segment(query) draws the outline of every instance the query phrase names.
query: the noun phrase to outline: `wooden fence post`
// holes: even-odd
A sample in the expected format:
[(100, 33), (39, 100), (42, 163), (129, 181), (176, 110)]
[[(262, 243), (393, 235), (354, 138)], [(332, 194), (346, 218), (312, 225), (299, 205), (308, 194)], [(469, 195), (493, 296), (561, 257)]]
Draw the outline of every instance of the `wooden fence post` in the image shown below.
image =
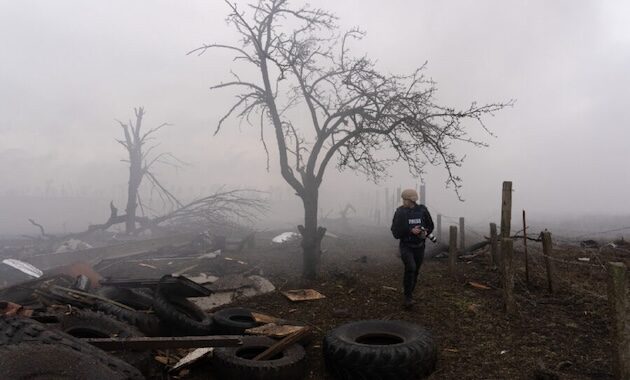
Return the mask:
[(548, 288), (549, 292), (553, 293), (555, 289), (554, 278), (555, 270), (555, 266), (552, 260), (552, 244), (551, 233), (547, 231), (542, 232), (542, 237), (543, 253), (545, 260), (547, 270)]
[(607, 262), (608, 282), (608, 300), (612, 325), (611, 331), (612, 335), (613, 359), (613, 373), (615, 379), (621, 379), (625, 380), (630, 379), (630, 321), (627, 282), (627, 267), (622, 262)]
[(420, 189), (420, 204), (422, 204), (426, 206), (426, 188), (425, 184), (421, 184)]
[(464, 217), (460, 217), (459, 220), (459, 224), (460, 244), (460, 249), (462, 252), (464, 251), (466, 247), (465, 242), (465, 230)]
[(502, 280), (503, 278), (503, 287), (504, 309), (506, 313), (511, 315), (516, 313), (516, 304), (514, 296), (514, 276), (513, 253), (513, 242), (511, 238), (504, 238), (501, 239), (501, 245), (503, 273)]
[(526, 213), (524, 209), (522, 212), (523, 218), (523, 241), (524, 247), (525, 267), (525, 271), (526, 283), (528, 287), (530, 283), (529, 269), (528, 262), (527, 238)]
[(449, 235), (449, 257), (448, 255), (449, 262), (449, 272), (451, 275), (455, 275), (455, 268), (457, 257), (457, 226), (450, 226)]
[(442, 216), (443, 215), (439, 214), (437, 216), (436, 228), (436, 232), (438, 233), (435, 234), (438, 239), (438, 241), (441, 241), (441, 234), (442, 228), (441, 230), (442, 222)]
[(387, 188), (385, 188), (385, 204), (384, 217), (386, 224), (389, 219), (390, 221), (390, 212), (389, 189)]
[(512, 197), (512, 181), (503, 181), (502, 198), (501, 221), (501, 237), (509, 237), (511, 228), (511, 219)]
[(499, 267), (500, 263), (498, 251), (498, 246), (497, 227), (496, 223), (490, 223), (490, 241), (492, 264)]

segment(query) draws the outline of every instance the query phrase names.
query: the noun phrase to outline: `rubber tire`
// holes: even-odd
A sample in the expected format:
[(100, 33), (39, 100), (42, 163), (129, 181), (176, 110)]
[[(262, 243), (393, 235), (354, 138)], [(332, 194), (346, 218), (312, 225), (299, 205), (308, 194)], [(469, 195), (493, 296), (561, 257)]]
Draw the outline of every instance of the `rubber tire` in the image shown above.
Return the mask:
[(49, 330), (43, 324), (27, 318), (17, 317), (0, 317), (0, 346), (11, 345), (16, 345), (22, 343), (38, 343), (64, 347), (71, 350), (92, 356), (125, 379), (144, 379), (140, 372), (132, 366), (117, 358), (113, 357), (105, 352), (80, 340), (60, 331)]
[[(417, 325), (403, 321), (366, 320), (353, 322), (340, 326), (332, 330), (323, 338), (323, 351), (326, 367), (335, 379), (351, 380), (356, 379), (389, 379), (393, 380), (404, 379), (420, 379), (426, 377), (435, 370), (437, 359), (437, 347), (431, 334), (425, 329)], [(389, 342), (360, 343), (359, 340), (386, 336)]]
[(144, 334), (147, 336), (160, 336), (162, 333), (162, 329), (160, 320), (156, 315), (140, 311), (129, 310), (113, 304), (104, 302), (97, 302), (94, 307), (95, 309), (133, 326), (140, 330)]
[(212, 318), (197, 306), (185, 298), (168, 298), (158, 290), (155, 293), (153, 308), (163, 324), (167, 325), (175, 335), (193, 336), (204, 335), (211, 335), (214, 330)]
[(246, 352), (255, 355), (260, 353), (277, 342), (275, 340), (267, 337), (246, 337), (242, 339), (243, 345), (236, 347), (229, 347), (215, 348), (212, 359), (212, 364), (219, 378), (224, 379), (273, 380), (279, 379), (286, 380), (303, 380), (306, 376), (305, 355), (305, 351), (302, 346), (295, 344), (286, 348), (282, 352), (282, 357), (269, 360), (264, 360), (256, 361), (239, 356)]
[(223, 309), (215, 312), (214, 311), (213, 318), (216, 334), (235, 335), (242, 335), (246, 329), (256, 327), (258, 324), (252, 316), (252, 310), (246, 308), (236, 307)]
[[(145, 336), (138, 329), (103, 313), (90, 311), (76, 311), (67, 315), (59, 316), (60, 322), (60, 330), (69, 335), (79, 338), (111, 338), (115, 337), (119, 338), (140, 337)], [(138, 351), (127, 350), (112, 352), (112, 355), (117, 357), (145, 373), (149, 370), (150, 365), (152, 364), (152, 357), (149, 351)]]
[(139, 311), (140, 310), (149, 310), (152, 308), (153, 298), (151, 292), (142, 288), (134, 289), (110, 286), (105, 286), (96, 290), (95, 294), (104, 297), (135, 309), (137, 311), (132, 311), (107, 302), (97, 302), (96, 309), (110, 315), (139, 329), (147, 336), (159, 336), (161, 331), (158, 317)]
[(73, 332), (76, 332), (79, 336), (82, 332), (76, 330), (84, 330), (89, 335), (95, 335), (86, 337), (104, 338), (107, 337), (118, 337), (123, 338), (145, 336), (138, 329), (124, 322), (117, 320), (101, 312), (82, 310), (80, 311), (73, 311), (72, 313), (65, 315), (59, 317), (60, 321), (60, 329), (69, 335), (76, 336)]
[(92, 355), (62, 346), (57, 346), (40, 343), (22, 343), (20, 344), (0, 347), (0, 372), (5, 379), (20, 380), (65, 380), (86, 379), (97, 380), (126, 379), (123, 375), (109, 368)]
[(98, 289), (95, 294), (112, 300), (130, 307), (136, 310), (148, 310), (152, 309), (153, 299), (152, 293), (142, 288), (136, 289), (113, 287), (106, 286)]

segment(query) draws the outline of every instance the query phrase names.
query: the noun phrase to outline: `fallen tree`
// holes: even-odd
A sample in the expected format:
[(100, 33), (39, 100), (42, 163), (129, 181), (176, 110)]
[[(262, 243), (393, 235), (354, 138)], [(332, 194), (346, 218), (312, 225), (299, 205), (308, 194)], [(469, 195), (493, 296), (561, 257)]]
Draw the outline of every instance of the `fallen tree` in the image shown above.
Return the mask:
[[(137, 225), (132, 233), (136, 234), (148, 229), (153, 230), (158, 230), (167, 226), (179, 229), (197, 229), (201, 226), (205, 229), (216, 227), (237, 227), (243, 223), (252, 222), (268, 210), (267, 202), (260, 196), (263, 192), (247, 189), (237, 189), (235, 190), (220, 190), (212, 194), (192, 201), (162, 215), (151, 218), (144, 216), (136, 216), (134, 221)], [(30, 219), (28, 220), (40, 229), (41, 236), (48, 239), (57, 239), (80, 238), (97, 231), (103, 231), (115, 225), (127, 223), (128, 219), (126, 214), (120, 215), (112, 200), (110, 204), (110, 215), (107, 221), (101, 224), (89, 225), (86, 231), (59, 236), (47, 234), (43, 226)]]

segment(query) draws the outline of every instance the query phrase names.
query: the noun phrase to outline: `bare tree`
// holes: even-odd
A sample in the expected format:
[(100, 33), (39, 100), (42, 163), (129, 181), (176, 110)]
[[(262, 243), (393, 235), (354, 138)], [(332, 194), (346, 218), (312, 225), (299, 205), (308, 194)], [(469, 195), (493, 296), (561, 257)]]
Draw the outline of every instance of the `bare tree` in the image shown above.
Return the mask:
[[(298, 226), (303, 238), (303, 277), (316, 278), (321, 242), (326, 230), (317, 226), (318, 194), (326, 169), (333, 158), (337, 159), (337, 168), (360, 171), (375, 181), (382, 177), (392, 162), (403, 159), (413, 175), (422, 175), (425, 164), (444, 167), (448, 175), (447, 186), (453, 186), (458, 195), (462, 180), (453, 172), (463, 161), (451, 148), (451, 143), (459, 141), (482, 147), (487, 144), (468, 137), (462, 121), (472, 119), (490, 134), (481, 117), (499, 110), (513, 102), (479, 105), (473, 103), (467, 108), (459, 110), (434, 103), (435, 83), (423, 76), (424, 65), (409, 75), (393, 75), (380, 73), (368, 57), (355, 57), (350, 54), (349, 42), (359, 40), (365, 35), (358, 28), (340, 34), (334, 15), (323, 10), (306, 7), (297, 8), (290, 6), (287, 0), (261, 0), (240, 10), (235, 3), (225, 0), (230, 10), (226, 21), (242, 35), (241, 44), (208, 44), (192, 51), (201, 54), (212, 48), (227, 49), (235, 54), (234, 60), (256, 68), (258, 80), (247, 80), (234, 73), (232, 80), (216, 85), (212, 89), (239, 88), (236, 102), (220, 120), (215, 133), (219, 132), (226, 119), (233, 115), (248, 121), (257, 120), (264, 149), (268, 153), (264, 136), (265, 126), (271, 126), (277, 144), (281, 175), (302, 200), (305, 214), (304, 225)], [(306, 110), (307, 121), (291, 112), (296, 106)]]
[[(116, 140), (128, 151), (128, 160), (122, 160), (129, 163), (129, 173), (128, 192), (125, 219), (125, 232), (129, 234), (136, 231), (136, 222), (138, 222), (137, 209), (143, 207), (139, 191), (142, 181), (146, 178), (157, 191), (162, 200), (172, 206), (182, 206), (178, 199), (160, 183), (151, 170), (155, 163), (174, 164), (181, 162), (169, 152), (153, 154), (157, 144), (153, 143), (155, 133), (169, 124), (164, 123), (146, 131), (142, 131), (142, 124), (145, 113), (143, 106), (134, 109), (136, 119), (134, 124), (131, 120), (126, 124), (118, 121), (124, 132), (124, 139)], [(113, 205), (109, 205), (112, 210), (111, 221), (117, 217), (117, 211)]]

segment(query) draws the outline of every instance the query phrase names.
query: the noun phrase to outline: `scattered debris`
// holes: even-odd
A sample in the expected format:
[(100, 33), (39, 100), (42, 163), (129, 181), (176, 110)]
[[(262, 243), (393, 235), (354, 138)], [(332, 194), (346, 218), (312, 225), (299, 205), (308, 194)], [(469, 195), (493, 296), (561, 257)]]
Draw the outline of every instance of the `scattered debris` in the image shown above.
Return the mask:
[(3, 259), (2, 263), (12, 267), (32, 277), (37, 278), (41, 277), (44, 274), (41, 270), (30, 264), (19, 260), (13, 259)]
[(271, 239), (273, 243), (278, 243), (280, 244), (296, 240), (300, 238), (300, 234), (296, 232), (284, 232), (280, 234)]
[(382, 286), (382, 288), (386, 290), (397, 291), (397, 289), (393, 287), (387, 286)]
[(200, 273), (196, 276), (185, 276), (187, 277), (191, 280), (201, 285), (205, 285), (214, 283), (215, 282), (219, 279), (219, 277), (205, 274), (206, 273)]
[(210, 259), (215, 258), (220, 255), (221, 255), (221, 249), (217, 249), (217, 250), (200, 255), (199, 258), (204, 259)]
[(299, 342), (309, 334), (311, 333), (311, 328), (307, 326), (300, 327), (300, 329), (289, 335), (288, 335), (264, 351), (253, 358), (254, 361), (263, 360), (267, 360), (277, 354), (281, 352), (286, 348), (290, 346)]
[(599, 248), (599, 243), (594, 240), (584, 240), (580, 242), (580, 246), (583, 248)]
[(590, 258), (586, 257), (580, 257), (576, 259), (579, 261), (584, 262), (590, 262)]
[(72, 238), (63, 242), (53, 253), (61, 253), (77, 251), (93, 248), (91, 245), (80, 240)]
[(189, 366), (193, 364), (199, 360), (211, 354), (214, 349), (213, 347), (205, 347), (203, 348), (198, 348), (192, 351), (180, 360), (171, 368), (170, 372), (174, 372)]
[(283, 291), (282, 294), (286, 296), (290, 300), (294, 302), (304, 301), (311, 300), (316, 300), (326, 298), (324, 295), (313, 289), (299, 289), (297, 290), (293, 290)]
[(51, 269), (45, 272), (46, 276), (57, 275), (66, 275), (75, 278), (80, 275), (85, 275), (89, 280), (93, 287), (99, 287), (100, 282), (103, 278), (92, 266), (84, 262), (75, 262), (75, 263), (68, 265), (59, 266)]
[(275, 291), (275, 287), (270, 281), (263, 277), (255, 275), (246, 277), (240, 275), (230, 275), (219, 278), (211, 284), (206, 286), (213, 293), (206, 297), (190, 299), (190, 300), (203, 310), (212, 310), (220, 306), (231, 303), (237, 299), (246, 298)]
[(10, 302), (6, 302), (2, 301), (4, 302), (0, 302), (0, 315), (5, 316), (11, 316), (18, 315), (28, 317), (32, 317), (34, 310), (27, 308), (25, 308), (21, 305), (14, 303)]
[(158, 268), (154, 266), (149, 264), (144, 263), (140, 263), (137, 265), (144, 267), (145, 267), (156, 270)]
[(279, 319), (276, 317), (256, 312), (251, 312), (252, 316), (257, 323), (261, 323), (265, 324), (272, 323), (276, 323)]
[(477, 289), (486, 290), (491, 290), (491, 287), (488, 286), (477, 282), (469, 281), (471, 282), (468, 282), (469, 285)]
[(301, 330), (305, 326), (283, 325), (278, 325), (274, 323), (269, 323), (264, 325), (247, 329), (246, 328), (245, 333), (255, 335), (261, 335), (268, 336), (274, 338), (282, 338)]

